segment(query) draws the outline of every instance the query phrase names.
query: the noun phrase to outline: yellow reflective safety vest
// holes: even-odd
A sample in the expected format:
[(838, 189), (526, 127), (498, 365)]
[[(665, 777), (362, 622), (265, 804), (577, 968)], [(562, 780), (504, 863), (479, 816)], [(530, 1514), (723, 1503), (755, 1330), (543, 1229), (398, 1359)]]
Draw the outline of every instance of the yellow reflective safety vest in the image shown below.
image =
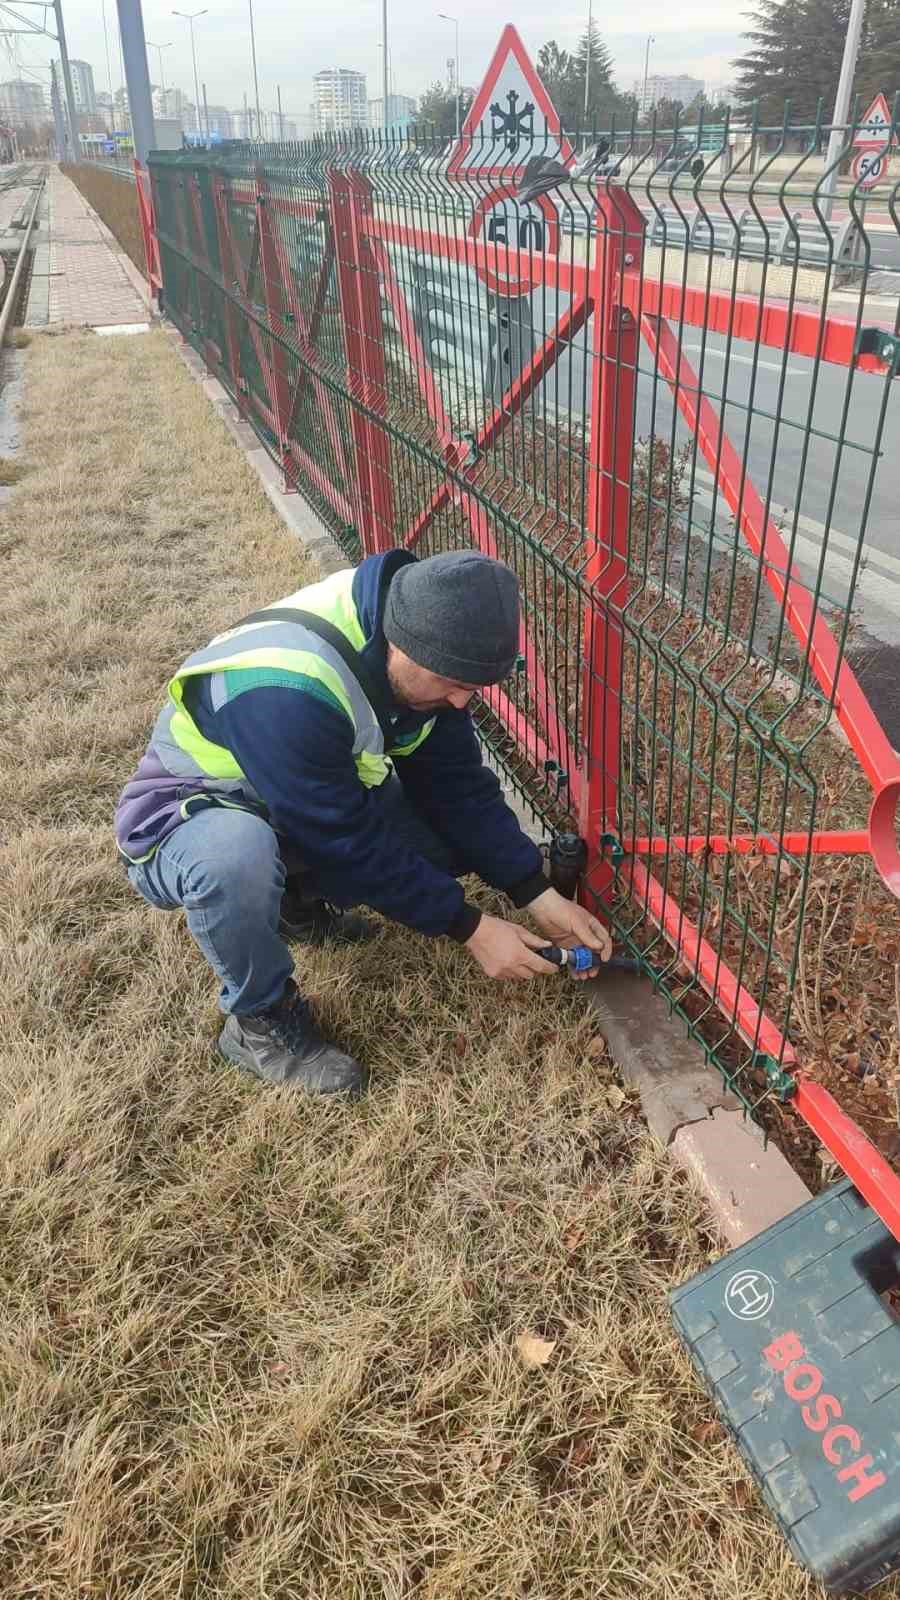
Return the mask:
[[(264, 669), (270, 682), (272, 670), (284, 673), (289, 681), (327, 701), (346, 716), (353, 730), (353, 753), (360, 780), (368, 787), (380, 786), (390, 774), (392, 760), (418, 749), (435, 724), (433, 716), (406, 741), (387, 745), (377, 712), (351, 668), (333, 645), (298, 621), (265, 620), (266, 609), (296, 608), (320, 617), (337, 629), (354, 651), (361, 651), (367, 642), (352, 596), (354, 570), (347, 568), (271, 604), (252, 620), (231, 628), (188, 657), (168, 683), (168, 700), (157, 720), (148, 749), (160, 771), (189, 789), (174, 820), (187, 820), (193, 802), (213, 800), (220, 805), (264, 806), (230, 750), (205, 738), (184, 704), (184, 684), (197, 675), (214, 675), (211, 691), (214, 710), (226, 701), (227, 689), (221, 676), (237, 670)], [(120, 849), (132, 861), (151, 859), (157, 844), (145, 855), (134, 855), (120, 836)], [(122, 822), (130, 808), (124, 803)]]

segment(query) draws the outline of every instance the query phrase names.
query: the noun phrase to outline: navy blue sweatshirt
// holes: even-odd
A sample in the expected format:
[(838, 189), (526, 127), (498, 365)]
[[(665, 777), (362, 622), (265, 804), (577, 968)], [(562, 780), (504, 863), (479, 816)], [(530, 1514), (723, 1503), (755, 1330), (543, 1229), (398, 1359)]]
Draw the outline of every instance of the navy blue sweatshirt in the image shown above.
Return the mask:
[[(353, 731), (349, 720), (332, 706), (303, 689), (284, 686), (284, 676), (268, 685), (256, 672), (254, 684), (213, 711), (206, 675), (187, 681), (184, 703), (206, 739), (229, 749), (263, 801), (274, 831), (291, 843), (315, 876), (321, 894), (339, 905), (366, 904), (398, 922), (428, 935), (468, 939), (477, 926), (480, 912), (466, 902), (459, 883), (396, 840), (381, 812), (376, 794), (360, 782), (353, 754)], [(469, 712), (450, 710), (438, 714), (432, 732), (411, 755), (397, 757), (395, 767), (409, 801), (448, 845), (461, 870), (477, 874), (487, 884), (508, 893), (516, 906), (526, 905), (547, 887), (540, 853), (503, 800), (498, 779), (484, 763)], [(364, 559), (354, 574), (353, 597), (367, 642), (363, 655), (401, 737), (421, 727), (429, 717), (397, 705), (390, 693), (386, 670), (387, 647), (381, 627), (385, 594), (394, 570), (412, 558), (404, 551)]]

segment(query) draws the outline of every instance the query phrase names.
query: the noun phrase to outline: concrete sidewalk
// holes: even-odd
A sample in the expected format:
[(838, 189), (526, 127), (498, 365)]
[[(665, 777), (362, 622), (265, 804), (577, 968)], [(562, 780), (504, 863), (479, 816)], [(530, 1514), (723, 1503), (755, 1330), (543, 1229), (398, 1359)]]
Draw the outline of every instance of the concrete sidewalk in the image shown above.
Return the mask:
[(150, 317), (146, 285), (128, 257), (72, 182), (51, 165), (40, 214), (26, 326), (147, 327)]

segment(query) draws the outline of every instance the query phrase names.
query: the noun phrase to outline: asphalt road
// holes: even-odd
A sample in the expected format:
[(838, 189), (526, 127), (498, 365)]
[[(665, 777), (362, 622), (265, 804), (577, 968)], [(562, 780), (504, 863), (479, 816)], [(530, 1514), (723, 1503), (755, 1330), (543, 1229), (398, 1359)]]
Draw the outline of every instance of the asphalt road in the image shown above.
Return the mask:
[[(699, 328), (685, 330), (684, 353), (702, 379), (702, 390), (722, 414), (726, 430), (762, 498), (771, 497), (771, 514), (788, 538), (795, 532), (793, 555), (803, 577), (815, 587), (820, 563), (823, 598), (845, 608), (859, 551), (863, 559), (855, 581), (855, 613), (866, 630), (882, 641), (900, 645), (900, 379), (864, 373), (802, 357), (736, 340), (730, 343)], [(643, 343), (639, 359), (636, 437), (656, 435), (678, 448), (693, 438)], [(544, 384), (547, 405), (582, 419), (589, 404), (592, 330), (589, 324), (573, 349), (562, 356)], [(710, 466), (698, 450), (691, 518), (695, 524), (712, 515), (714, 483)], [(724, 537), (731, 517), (720, 496), (716, 508), (716, 528)], [(551, 326), (558, 308), (546, 308), (546, 326)]]
[[(854, 617), (875, 640), (900, 645), (900, 380), (857, 371), (741, 341), (730, 343), (700, 327), (684, 329), (684, 354), (702, 378), (702, 390), (716, 406), (739, 456), (747, 460), (749, 475), (792, 548), (801, 577), (834, 606), (845, 609), (854, 582)], [(473, 276), (421, 257), (405, 283), (424, 344), (443, 365), (437, 369), (456, 426), (476, 432), (491, 402), (480, 390), (485, 381), (495, 399), (568, 306), (567, 298), (550, 293), (521, 301), (496, 299)], [(590, 321), (548, 372), (532, 404), (583, 421), (590, 407), (593, 329)], [(640, 439), (655, 434), (678, 449), (692, 438), (645, 343), (640, 347), (636, 432)], [(712, 469), (698, 451), (689, 516), (695, 528), (709, 527), (715, 501)], [(720, 495), (715, 505), (715, 532), (730, 543), (730, 514)], [(454, 386), (459, 376), (466, 392)]]
[[(866, 630), (886, 642), (900, 645), (900, 381), (825, 364), (792, 355), (785, 360), (777, 352), (735, 342), (728, 351), (722, 338), (706, 338), (703, 386), (710, 399), (725, 396), (722, 419), (762, 498), (771, 495), (771, 513), (787, 541), (794, 535), (793, 557), (803, 577), (815, 586), (820, 566), (823, 598), (845, 608), (860, 551), (863, 562), (855, 584), (855, 609)], [(645, 371), (639, 382), (637, 432), (642, 436), (654, 430), (671, 439), (673, 405), (666, 385)], [(713, 513), (713, 478), (704, 458), (700, 458), (694, 501)], [(701, 360), (701, 329), (684, 342), (685, 352), (696, 368)], [(691, 437), (679, 414), (675, 438), (682, 443)], [(731, 524), (720, 497), (716, 520), (719, 527)], [(881, 428), (880, 450), (873, 452)]]

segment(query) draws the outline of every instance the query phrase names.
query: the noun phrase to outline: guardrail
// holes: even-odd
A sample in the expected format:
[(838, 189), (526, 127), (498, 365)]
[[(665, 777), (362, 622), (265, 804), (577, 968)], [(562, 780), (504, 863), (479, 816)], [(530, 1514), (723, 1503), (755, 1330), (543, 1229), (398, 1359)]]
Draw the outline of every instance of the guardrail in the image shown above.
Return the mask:
[(857, 267), (861, 245), (861, 230), (856, 220), (850, 215), (834, 228), (817, 220), (806, 220), (799, 211), (769, 222), (746, 207), (733, 217), (698, 209), (684, 213), (661, 208), (652, 215), (649, 243), (656, 248), (686, 248), (735, 260), (772, 261), (788, 266), (795, 261), (805, 266), (850, 271)]
[[(810, 274), (800, 248), (762, 257), (746, 225), (723, 261), (717, 222), (686, 249), (654, 247), (652, 214), (659, 208), (660, 163), (637, 128), (629, 148), (575, 176), (546, 154), (550, 136), (515, 151), (486, 135), (463, 140), (464, 165), (451, 173), (441, 144), (366, 138), (151, 157), (152, 207), (167, 311), (229, 391), (284, 473), (333, 529), (351, 558), (400, 544), (427, 552), (469, 542), (504, 559), (519, 573), (524, 609), (519, 676), (484, 697), (483, 740), (548, 825), (574, 825), (589, 844), (587, 889), (750, 1111), (773, 1098), (790, 1100), (900, 1238), (900, 1180), (806, 1066), (790, 1035), (814, 865), (823, 854), (867, 857), (895, 896), (900, 890), (900, 858), (894, 831), (900, 764), (845, 654), (900, 353), (891, 305), (869, 308), (872, 242), (858, 193), (840, 199), (857, 232), (860, 295), (839, 315), (828, 304), (843, 263), (833, 247)], [(748, 210), (800, 237), (784, 184), (779, 205), (759, 151), (757, 171), (692, 183), (698, 210)], [(853, 426), (854, 402), (866, 384), (865, 428)], [(667, 185), (669, 209), (685, 212), (675, 176)], [(854, 490), (834, 521), (847, 470)], [(820, 171), (804, 198), (819, 207)], [(886, 211), (900, 242), (895, 192)], [(809, 129), (810, 153), (824, 135)]]

